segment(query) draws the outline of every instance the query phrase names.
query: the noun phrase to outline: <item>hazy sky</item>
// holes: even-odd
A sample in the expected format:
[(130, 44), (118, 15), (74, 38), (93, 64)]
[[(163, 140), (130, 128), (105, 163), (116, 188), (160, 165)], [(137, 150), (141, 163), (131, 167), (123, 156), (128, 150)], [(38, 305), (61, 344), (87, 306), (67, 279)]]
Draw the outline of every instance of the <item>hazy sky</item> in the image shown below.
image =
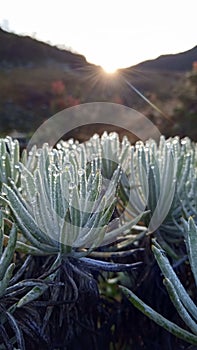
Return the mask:
[(108, 69), (126, 67), (147, 59), (156, 57), (162, 54), (170, 53), (174, 53), (187, 50), (197, 45), (197, 0), (189, 0), (185, 1), (177, 0), (123, 0), (119, 1), (113, 0), (59, 0), (53, 1), (39, 0), (0, 0), (0, 23), (4, 28), (8, 25), (9, 30), (17, 33), (33, 35), (38, 39), (45, 41), (49, 41), (53, 44), (61, 44), (71, 48), (74, 51), (85, 55), (88, 61), (100, 65)]

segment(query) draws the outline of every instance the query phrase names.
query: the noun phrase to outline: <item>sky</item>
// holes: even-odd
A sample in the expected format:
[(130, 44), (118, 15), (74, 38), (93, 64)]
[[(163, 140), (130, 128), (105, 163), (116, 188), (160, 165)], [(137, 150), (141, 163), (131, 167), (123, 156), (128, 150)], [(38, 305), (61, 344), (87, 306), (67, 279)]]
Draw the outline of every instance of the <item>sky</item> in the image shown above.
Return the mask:
[(148, 59), (153, 59), (163, 54), (176, 53), (188, 50), (197, 45), (197, 22), (196, 18), (197, 8), (197, 0), (191, 0), (184, 1), (176, 0), (83, 0), (46, 0), (0, 0), (0, 25), (5, 29), (20, 34), (32, 36), (39, 40), (49, 42), (54, 45), (62, 45), (76, 52), (84, 55), (89, 62), (100, 65), (108, 71), (112, 71), (118, 68), (122, 68), (130, 66)]

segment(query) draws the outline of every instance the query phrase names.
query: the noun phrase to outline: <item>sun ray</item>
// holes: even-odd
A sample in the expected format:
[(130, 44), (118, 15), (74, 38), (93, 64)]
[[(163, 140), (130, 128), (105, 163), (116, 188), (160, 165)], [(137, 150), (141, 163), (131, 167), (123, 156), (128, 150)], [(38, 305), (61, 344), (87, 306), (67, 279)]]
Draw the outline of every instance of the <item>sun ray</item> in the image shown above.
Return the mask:
[[(149, 72), (139, 70), (137, 67), (116, 70), (114, 73), (110, 72), (106, 72), (105, 68), (98, 66), (91, 65), (84, 68), (78, 70), (82, 76), (82, 79), (87, 82), (88, 80), (88, 87), (86, 91), (86, 97), (84, 102), (95, 101), (96, 97), (98, 102), (98, 95), (100, 101), (104, 101), (113, 102), (113, 96), (119, 96), (122, 100), (122, 102), (132, 108), (132, 104), (136, 102), (135, 95), (140, 97), (140, 99), (150, 106), (160, 114), (165, 119), (172, 124), (173, 123), (170, 117), (155, 104), (142, 93), (139, 88), (136, 87), (136, 83), (138, 87), (140, 81), (142, 77), (146, 80), (150, 80), (150, 75), (146, 74)], [(133, 97), (131, 91), (133, 91)]]

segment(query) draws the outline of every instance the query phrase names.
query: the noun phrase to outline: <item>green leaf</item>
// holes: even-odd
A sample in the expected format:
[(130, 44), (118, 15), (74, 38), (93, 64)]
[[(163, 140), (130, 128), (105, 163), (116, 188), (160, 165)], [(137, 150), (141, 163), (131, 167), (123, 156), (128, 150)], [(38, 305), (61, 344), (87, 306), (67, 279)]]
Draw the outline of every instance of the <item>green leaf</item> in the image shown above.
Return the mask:
[(160, 326), (162, 327), (177, 337), (191, 344), (197, 345), (197, 336), (189, 332), (178, 326), (174, 323), (168, 320), (164, 317), (155, 311), (140, 299), (131, 291), (127, 288), (122, 286), (119, 286), (120, 288), (125, 294), (131, 303), (139, 310)]
[[(19, 308), (31, 302), (32, 301), (37, 300), (49, 287), (49, 285), (47, 283), (50, 282), (54, 281), (58, 271), (58, 266), (60, 265), (61, 259), (60, 255), (58, 255), (55, 261), (52, 265), (49, 271), (50, 272), (51, 270), (51, 274), (43, 280), (47, 284), (40, 285), (33, 288), (23, 297), (19, 300), (17, 304), (17, 308)], [(55, 272), (52, 272), (53, 271)]]
[(196, 285), (197, 287), (197, 227), (195, 224), (195, 223), (191, 216), (188, 221), (188, 224), (185, 224), (186, 231), (185, 236), (188, 254), (191, 267), (194, 277)]
[(193, 333), (197, 334), (197, 324), (191, 317), (184, 306), (183, 305), (173, 285), (170, 281), (169, 279), (164, 279), (164, 284), (166, 287), (171, 300), (180, 316), (184, 321), (188, 327), (192, 330)]
[(0, 260), (0, 279), (1, 281), (4, 275), (9, 265), (13, 258), (13, 256), (15, 249), (16, 241), (17, 237), (17, 233), (16, 226), (13, 224), (12, 228), (10, 232), (8, 243), (7, 247), (4, 250)]
[(50, 237), (46, 236), (38, 227), (35, 222), (33, 218), (21, 201), (21, 197), (19, 193), (15, 194), (13, 190), (8, 186), (4, 183), (4, 191), (6, 192), (8, 200), (9, 200), (8, 204), (13, 212), (19, 225), (20, 226), (22, 231), (28, 240), (39, 249), (40, 249), (41, 245), (43, 244), (44, 249), (45, 249), (52, 252), (53, 250), (51, 247), (43, 243), (51, 243), (50, 242)]
[(4, 294), (6, 289), (7, 288), (11, 278), (12, 278), (13, 271), (15, 267), (15, 264), (13, 263), (11, 264), (10, 264), (6, 271), (5, 272), (5, 273), (2, 280), (0, 280), (0, 296), (1, 298)]
[(169, 261), (166, 256), (161, 249), (160, 250), (158, 243), (156, 248), (153, 244), (152, 249), (158, 264), (165, 278), (169, 280), (172, 284), (174, 287), (177, 294), (181, 301), (192, 316), (197, 320), (197, 308), (196, 306), (183, 286), (174, 271), (169, 262)]

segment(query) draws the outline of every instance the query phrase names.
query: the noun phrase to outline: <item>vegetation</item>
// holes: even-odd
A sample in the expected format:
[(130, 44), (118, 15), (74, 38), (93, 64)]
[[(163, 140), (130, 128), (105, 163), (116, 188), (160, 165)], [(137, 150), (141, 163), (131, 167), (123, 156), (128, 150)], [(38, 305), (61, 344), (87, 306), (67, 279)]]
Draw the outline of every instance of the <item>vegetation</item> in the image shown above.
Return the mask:
[[(157, 349), (162, 340), (164, 333), (151, 323), (128, 302), (127, 297), (142, 312), (168, 331), (165, 336), (167, 342), (163, 342), (162, 349), (189, 349), (189, 344), (197, 344), (196, 319), (196, 259), (197, 209), (196, 196), (197, 186), (196, 159), (196, 145), (187, 138), (181, 140), (177, 137), (165, 140), (162, 136), (158, 145), (152, 140), (132, 146), (126, 137), (120, 142), (117, 133), (105, 133), (101, 137), (94, 135), (88, 142), (60, 141), (53, 149), (46, 144), (39, 148), (34, 147), (28, 153), (25, 149), (20, 155), (18, 141), (10, 138), (1, 139), (0, 148), (2, 162), (0, 172), (1, 191), (0, 246), (0, 349), (34, 349), (38, 346), (43, 349), (84, 349), (88, 347), (92, 349)], [(165, 287), (163, 287), (159, 267), (163, 275)], [(175, 308), (170, 307), (171, 299)], [(170, 299), (165, 291), (166, 286)], [(185, 329), (182, 320), (186, 323)]]
[[(0, 150), (0, 350), (13, 349), (81, 350), (86, 349), (105, 350), (177, 350), (182, 349), (193, 350), (197, 348), (197, 186), (196, 97), (197, 90), (196, 47), (184, 53), (164, 56), (118, 72), (114, 78), (106, 77), (100, 68), (86, 62), (83, 56), (42, 43), (28, 37), (20, 37), (0, 29), (0, 127), (1, 131)], [(151, 119), (163, 135), (157, 144), (153, 139), (143, 142), (123, 136), (123, 130), (117, 127), (113, 133), (103, 132), (106, 125), (97, 127), (98, 133), (93, 136), (95, 125), (89, 125), (66, 135), (68, 141), (62, 140), (52, 148), (47, 144), (27, 150), (16, 137), (4, 136), (20, 130), (27, 139), (48, 118), (61, 110), (81, 103), (100, 101), (119, 103), (136, 109)]]

